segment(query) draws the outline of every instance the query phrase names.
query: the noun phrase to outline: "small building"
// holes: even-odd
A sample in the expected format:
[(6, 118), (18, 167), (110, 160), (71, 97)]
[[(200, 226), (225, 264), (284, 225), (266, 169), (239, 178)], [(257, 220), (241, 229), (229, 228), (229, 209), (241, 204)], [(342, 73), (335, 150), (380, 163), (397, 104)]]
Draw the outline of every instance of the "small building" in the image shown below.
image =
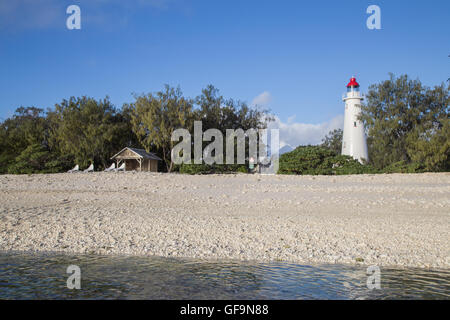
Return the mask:
[(163, 160), (157, 156), (153, 153), (147, 152), (143, 149), (125, 147), (124, 149), (123, 149), (112, 157), (111, 156), (111, 160), (116, 161), (116, 166), (117, 168), (125, 162), (125, 171), (130, 171), (134, 170), (139, 171), (154, 172), (158, 172), (158, 161)]

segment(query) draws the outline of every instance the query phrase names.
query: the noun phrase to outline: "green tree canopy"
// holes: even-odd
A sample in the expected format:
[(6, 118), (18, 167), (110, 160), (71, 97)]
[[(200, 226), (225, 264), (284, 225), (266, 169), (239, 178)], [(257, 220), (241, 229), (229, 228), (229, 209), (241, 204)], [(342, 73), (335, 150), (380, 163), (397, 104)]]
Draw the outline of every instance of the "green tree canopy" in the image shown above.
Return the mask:
[(322, 141), (322, 142), (321, 146), (328, 149), (332, 151), (337, 155), (341, 154), (342, 144), (343, 134), (343, 130), (341, 129), (336, 129), (334, 130), (329, 132)]
[(48, 112), (48, 117), (50, 122), (49, 139), (50, 147), (57, 150), (61, 154), (71, 156), (76, 163), (85, 167), (92, 163), (97, 166), (106, 167), (110, 161), (110, 157), (119, 150), (130, 143), (130, 136), (131, 128), (126, 122), (126, 117), (116, 110), (116, 109), (107, 98), (97, 101), (92, 98), (86, 97), (77, 98), (73, 97), (68, 100), (64, 100), (59, 104), (56, 105), (54, 111)]
[[(211, 85), (202, 90), (202, 94), (195, 98), (195, 104), (197, 108), (193, 111), (195, 120), (202, 121), (202, 129), (205, 131), (212, 128), (217, 129), (226, 137), (226, 130), (230, 129), (234, 130), (241, 129), (245, 131), (249, 129), (266, 129), (268, 123), (274, 119), (269, 113), (269, 110), (261, 109), (249, 106), (244, 102), (232, 99), (227, 99), (220, 95), (218, 89)], [(245, 154), (248, 154), (249, 146), (249, 141), (245, 140)], [(223, 142), (224, 160), (226, 156), (226, 138)], [(235, 140), (235, 160), (237, 157), (237, 140)], [(211, 172), (216, 172), (215, 170), (221, 166), (211, 170)], [(204, 142), (203, 147), (210, 143)], [(234, 167), (224, 166), (229, 169)], [(259, 142), (259, 135), (257, 139)]]
[(47, 138), (46, 133), (47, 125), (47, 121), (44, 114), (43, 109), (32, 107), (21, 107), (17, 109), (12, 117), (7, 119), (1, 123), (0, 128), (0, 173), (6, 173), (8, 166), (12, 164), (17, 156), (21, 154), (24, 149), (33, 144), (42, 145), (47, 145)]
[(202, 121), (203, 130), (214, 128), (220, 130), (224, 135), (227, 129), (240, 129), (247, 130), (252, 128), (255, 129), (262, 129), (267, 127), (267, 123), (273, 119), (268, 115), (269, 111), (250, 107), (245, 103), (241, 101), (232, 99), (225, 99), (223, 96), (219, 95), (219, 90), (212, 85), (208, 85), (205, 89), (202, 90), (202, 94), (195, 98), (195, 103), (198, 107), (194, 112), (194, 116), (195, 120)]
[(8, 173), (17, 174), (45, 173), (53, 173), (60, 172), (66, 169), (65, 162), (61, 159), (56, 158), (54, 153), (53, 155), (44, 145), (38, 144), (31, 144), (26, 148), (15, 158), (13, 163), (8, 166)]
[(371, 86), (366, 97), (366, 102), (362, 107), (361, 119), (364, 123), (368, 134), (368, 144), (370, 163), (380, 169), (401, 161), (405, 163), (417, 162), (423, 164), (426, 171), (443, 170), (448, 170), (449, 166), (448, 160), (449, 152), (449, 90), (444, 84), (430, 88), (423, 86), (419, 80), (411, 80), (405, 74), (397, 78), (391, 74), (390, 79)]
[(193, 127), (192, 116), (192, 101), (183, 97), (180, 88), (176, 89), (166, 85), (164, 90), (156, 93), (155, 95), (151, 94), (136, 96), (136, 101), (129, 107), (132, 109), (131, 118), (132, 128), (142, 146), (143, 145), (147, 152), (156, 151), (161, 154), (166, 166), (168, 173), (173, 169), (173, 164), (171, 160), (171, 151), (176, 143), (171, 141), (171, 136), (173, 131), (180, 128), (184, 128), (189, 130)]
[[(203, 131), (213, 128), (217, 129), (225, 135), (227, 129), (241, 129), (246, 130), (252, 128), (256, 129), (265, 128), (268, 120), (267, 111), (251, 108), (242, 102), (231, 99), (225, 99), (214, 86), (210, 85), (203, 89), (201, 94), (193, 100), (183, 97), (181, 90), (166, 85), (164, 90), (156, 93), (136, 96), (136, 101), (130, 105), (132, 112), (131, 120), (134, 133), (147, 151), (155, 151), (161, 155), (169, 172), (174, 168), (171, 159), (171, 151), (176, 143), (171, 141), (172, 132), (176, 129), (182, 128), (187, 129), (193, 136), (193, 121), (201, 121)], [(204, 145), (210, 142), (205, 142)]]

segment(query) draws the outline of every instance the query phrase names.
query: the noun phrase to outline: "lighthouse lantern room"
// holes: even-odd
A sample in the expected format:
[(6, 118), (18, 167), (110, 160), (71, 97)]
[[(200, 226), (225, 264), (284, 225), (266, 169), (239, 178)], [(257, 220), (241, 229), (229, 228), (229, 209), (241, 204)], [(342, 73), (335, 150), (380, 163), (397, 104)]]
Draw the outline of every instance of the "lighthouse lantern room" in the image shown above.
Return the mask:
[(344, 124), (342, 148), (342, 154), (351, 156), (363, 164), (363, 160), (368, 160), (368, 153), (365, 132), (363, 124), (358, 118), (361, 112), (361, 101), (364, 99), (360, 93), (359, 84), (353, 76), (347, 86), (347, 92), (342, 99), (345, 103), (345, 111)]

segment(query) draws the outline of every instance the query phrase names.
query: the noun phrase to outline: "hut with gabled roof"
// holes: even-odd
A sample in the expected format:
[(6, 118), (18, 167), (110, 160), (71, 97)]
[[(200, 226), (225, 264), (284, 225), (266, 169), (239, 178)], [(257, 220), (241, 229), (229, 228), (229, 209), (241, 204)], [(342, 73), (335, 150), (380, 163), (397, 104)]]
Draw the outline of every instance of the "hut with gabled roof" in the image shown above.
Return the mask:
[(122, 163), (125, 163), (125, 171), (134, 171), (158, 172), (158, 161), (163, 160), (157, 156), (153, 153), (147, 152), (143, 149), (125, 147), (111, 158), (111, 160), (116, 161), (116, 165), (117, 169)]

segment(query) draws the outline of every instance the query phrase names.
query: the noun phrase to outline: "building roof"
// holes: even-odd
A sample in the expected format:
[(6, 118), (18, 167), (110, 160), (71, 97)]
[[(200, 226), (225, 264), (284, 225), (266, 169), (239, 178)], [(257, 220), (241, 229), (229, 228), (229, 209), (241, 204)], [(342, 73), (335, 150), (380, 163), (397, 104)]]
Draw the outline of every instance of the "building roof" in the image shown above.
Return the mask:
[(347, 86), (347, 88), (352, 86), (355, 87), (359, 87), (359, 84), (357, 82), (355, 77), (352, 77), (350, 80), (350, 81)]
[[(143, 149), (141, 149), (125, 147), (120, 151), (118, 153), (111, 157), (111, 160), (119, 157), (122, 158), (127, 158), (127, 156), (122, 157), (120, 156), (125, 150), (129, 150), (135, 154), (137, 158), (156, 160), (163, 160), (157, 156), (153, 153), (147, 152)], [(131, 159), (136, 157), (134, 157), (129, 157)]]

